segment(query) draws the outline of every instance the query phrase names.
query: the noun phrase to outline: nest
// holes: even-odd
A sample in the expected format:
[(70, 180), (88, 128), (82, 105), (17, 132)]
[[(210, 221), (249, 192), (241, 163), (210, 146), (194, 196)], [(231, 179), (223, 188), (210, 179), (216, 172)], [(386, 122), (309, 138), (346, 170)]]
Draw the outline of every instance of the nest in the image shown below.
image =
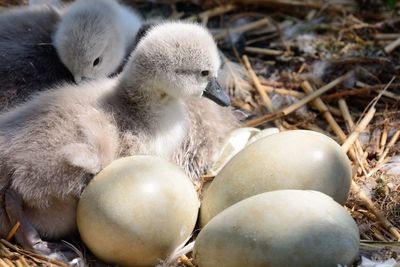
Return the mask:
[[(229, 91), (234, 107), (242, 112), (244, 125), (262, 128), (274, 126), (282, 130), (307, 129), (321, 132), (335, 139), (348, 154), (353, 166), (353, 178), (351, 194), (345, 206), (359, 225), (362, 241), (362, 254), (374, 259), (396, 258), (399, 251), (398, 243), (392, 242), (400, 239), (400, 155), (400, 81), (397, 77), (399, 73), (400, 49), (400, 5), (396, 1), (352, 0), (321, 1), (257, 0), (218, 1), (208, 0), (179, 1), (170, 0), (156, 1), (126, 0), (125, 2), (140, 10), (147, 18), (160, 17), (197, 21), (208, 27), (214, 35), (222, 52), (224, 75), (221, 79)], [(46, 261), (3, 240), (0, 244), (0, 266), (31, 266), (35, 264), (42, 266), (63, 266), (62, 263)], [(182, 265), (193, 266), (189, 255), (179, 258)], [(4, 6), (25, 2), (1, 0), (0, 5)]]

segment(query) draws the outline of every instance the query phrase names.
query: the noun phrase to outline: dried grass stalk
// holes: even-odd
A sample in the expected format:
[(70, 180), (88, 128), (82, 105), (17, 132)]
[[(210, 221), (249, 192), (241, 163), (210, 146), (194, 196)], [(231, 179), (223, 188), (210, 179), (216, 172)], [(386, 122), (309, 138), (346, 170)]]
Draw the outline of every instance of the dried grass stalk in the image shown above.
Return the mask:
[(252, 127), (258, 126), (275, 119), (280, 118), (289, 114), (295, 111), (301, 107), (330, 90), (348, 78), (351, 72), (339, 77), (322, 87), (310, 94), (305, 97), (299, 101), (274, 113), (264, 115), (264, 116), (251, 120), (250, 119), (245, 126)]
[(302, 98), (306, 95), (305, 94), (297, 91), (285, 89), (280, 88), (276, 88), (269, 86), (265, 86), (264, 84), (263, 89), (269, 93), (276, 93), (281, 95), (285, 95), (292, 96), (298, 98)]
[[(248, 58), (245, 54), (243, 57), (243, 61), (245, 66), (254, 85), (261, 97), (265, 105), (270, 112), (274, 112), (274, 108), (271, 100), (268, 95), (263, 89), (263, 87), (260, 82), (255, 72), (252, 67)], [(276, 126), (279, 130), (283, 130), (284, 129), (279, 119), (275, 119), (274, 122)]]
[(366, 128), (373, 118), (376, 111), (375, 107), (373, 106), (372, 106), (364, 117), (360, 122), (342, 145), (342, 149), (346, 152), (348, 151), (353, 144), (358, 138), (361, 132)]
[[(352, 130), (353, 132), (355, 125), (351, 115), (346, 102), (344, 99), (339, 99), (338, 104), (339, 104), (339, 108), (346, 123), (351, 132)], [(364, 154), (361, 143), (357, 137), (355, 144), (357, 151), (358, 155), (363, 156)]]
[(269, 49), (265, 48), (251, 47), (247, 46), (244, 51), (247, 53), (259, 54), (269, 56), (279, 56), (283, 54), (284, 52), (285, 51)]
[(394, 50), (399, 46), (400, 46), (400, 38), (397, 39), (386, 46), (385, 45), (384, 50), (386, 53), (390, 53)]
[(195, 21), (199, 19), (201, 20), (203, 25), (206, 25), (209, 19), (213, 17), (225, 14), (236, 9), (237, 7), (236, 5), (232, 4), (229, 4), (225, 5), (219, 6), (213, 9), (208, 10), (199, 14), (188, 17), (186, 20), (191, 21)]
[(364, 205), (374, 214), (382, 225), (398, 240), (400, 240), (400, 234), (398, 229), (392, 225), (384, 215), (374, 204), (371, 199), (362, 192), (360, 187), (353, 181), (352, 180), (352, 184), (351, 184), (353, 192), (359, 199), (362, 203)]
[(400, 136), (400, 130), (397, 130), (386, 147), (386, 148), (379, 159), (377, 163), (377, 165), (379, 165), (384, 162), (384, 161), (386, 157), (389, 152), (389, 151), (396, 143)]
[(262, 27), (266, 26), (271, 23), (270, 22), (269, 18), (264, 18), (235, 28), (225, 30), (221, 33), (215, 35), (214, 38), (217, 40), (221, 40), (225, 38), (231, 34), (236, 34), (243, 33), (257, 29), (261, 28)]

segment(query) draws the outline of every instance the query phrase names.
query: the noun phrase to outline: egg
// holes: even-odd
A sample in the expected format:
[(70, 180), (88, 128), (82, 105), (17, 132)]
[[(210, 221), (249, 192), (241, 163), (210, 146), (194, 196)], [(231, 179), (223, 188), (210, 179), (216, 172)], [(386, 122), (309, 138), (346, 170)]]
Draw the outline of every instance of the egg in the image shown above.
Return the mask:
[(345, 209), (330, 197), (317, 191), (295, 190), (278, 190), (257, 195), (241, 201), (224, 210), (212, 219), (199, 233), (194, 248), (194, 259), (197, 266), (202, 267), (236, 267), (249, 266), (288, 267), (333, 266), (331, 267), (350, 265), (357, 256), (359, 249), (359, 231), (355, 222)]
[(274, 134), (256, 141), (247, 146), (229, 161), (218, 174), (204, 193), (200, 215), (201, 226), (203, 226), (213, 217), (226, 208), (239, 201), (254, 195), (265, 192), (284, 189), (303, 189), (320, 191), (332, 197), (340, 204), (344, 204), (347, 199), (351, 182), (351, 167), (349, 159), (336, 142), (327, 136), (316, 132), (303, 130), (295, 130)]
[(84, 191), (78, 205), (77, 214), (77, 224), (82, 239), (89, 249), (99, 258), (106, 262), (128, 266), (153, 266), (166, 257), (191, 235), (197, 219), (199, 204), (197, 194), (192, 183), (180, 168), (160, 158), (149, 156), (133, 156), (116, 160), (97, 174)]

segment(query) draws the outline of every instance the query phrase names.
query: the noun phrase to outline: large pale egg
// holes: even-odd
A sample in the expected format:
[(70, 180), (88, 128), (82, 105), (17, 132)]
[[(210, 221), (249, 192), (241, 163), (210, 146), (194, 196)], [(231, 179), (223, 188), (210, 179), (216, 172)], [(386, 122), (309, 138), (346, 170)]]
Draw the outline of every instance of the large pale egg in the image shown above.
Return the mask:
[(77, 220), (79, 231), (83, 241), (96, 256), (107, 262), (127, 266), (153, 266), (166, 257), (191, 235), (197, 219), (199, 204), (197, 194), (191, 181), (179, 168), (163, 159), (150, 156), (134, 156), (116, 160), (96, 175), (84, 191), (78, 205)]
[(358, 254), (359, 246), (359, 231), (357, 225), (345, 209), (330, 197), (317, 191), (294, 190), (280, 190), (261, 194), (245, 199), (226, 209), (213, 218), (200, 232), (196, 240), (194, 251), (195, 264), (200, 267), (241, 267), (245, 266), (258, 267), (266, 266), (271, 267), (308, 267), (312, 266), (325, 267), (350, 266)]
[(312, 131), (296, 130), (277, 133), (258, 140), (250, 144), (229, 161), (219, 173), (205, 192), (200, 212), (201, 225), (203, 226), (213, 217), (226, 208), (239, 201), (254, 195), (265, 192), (284, 189), (303, 189), (320, 191), (332, 197), (340, 204), (344, 204), (347, 199), (351, 182), (351, 167), (349, 159), (336, 142), (325, 135)]

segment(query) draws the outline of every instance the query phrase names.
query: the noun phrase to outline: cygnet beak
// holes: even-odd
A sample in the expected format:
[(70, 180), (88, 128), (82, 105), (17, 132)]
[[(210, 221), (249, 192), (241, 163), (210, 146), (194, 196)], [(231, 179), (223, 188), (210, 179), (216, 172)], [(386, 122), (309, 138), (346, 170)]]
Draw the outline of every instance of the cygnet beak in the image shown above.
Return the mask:
[(222, 88), (215, 77), (214, 76), (208, 84), (203, 94), (204, 97), (208, 98), (213, 101), (219, 105), (224, 106), (228, 106), (230, 105), (230, 101), (229, 97)]

